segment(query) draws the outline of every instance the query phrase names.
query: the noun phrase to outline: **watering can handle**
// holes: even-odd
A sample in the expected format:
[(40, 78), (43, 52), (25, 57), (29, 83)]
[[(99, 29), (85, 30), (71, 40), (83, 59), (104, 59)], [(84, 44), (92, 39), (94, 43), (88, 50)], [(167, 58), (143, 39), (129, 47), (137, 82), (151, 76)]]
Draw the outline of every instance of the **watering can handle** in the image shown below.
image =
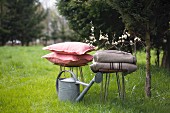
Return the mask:
[(67, 72), (69, 72), (76, 82), (77, 81), (79, 80), (77, 79), (75, 74), (71, 71), (67, 70), (63, 70), (65, 71), (61, 71), (58, 75), (56, 81), (56, 88), (58, 93), (58, 80), (62, 74), (62, 73)]

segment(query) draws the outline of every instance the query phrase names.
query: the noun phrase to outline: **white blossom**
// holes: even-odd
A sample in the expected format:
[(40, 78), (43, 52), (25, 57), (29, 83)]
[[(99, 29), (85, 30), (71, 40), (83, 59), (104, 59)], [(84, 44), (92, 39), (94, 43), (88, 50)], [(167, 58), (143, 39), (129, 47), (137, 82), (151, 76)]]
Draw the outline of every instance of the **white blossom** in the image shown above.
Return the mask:
[(136, 37), (135, 36), (134, 41), (137, 41), (138, 38)]
[(166, 43), (168, 41), (165, 39), (163, 39), (163, 42)]
[(94, 31), (94, 27), (92, 25), (91, 30), (93, 33)]
[(122, 35), (122, 39), (127, 39), (127, 35)]
[(108, 37), (106, 37), (100, 34), (100, 36), (99, 40), (105, 39), (108, 40)]
[(94, 39), (93, 42), (96, 42), (98, 40)]
[(93, 41), (90, 41), (90, 43), (93, 43)]
[(130, 36), (130, 35), (127, 31), (126, 33), (129, 38)]
[(117, 45), (119, 43), (115, 41), (116, 42), (113, 41), (112, 43), (113, 45)]
[(94, 40), (96, 38), (93, 36), (89, 36), (90, 41), (91, 40)]
[(89, 41), (89, 39), (88, 41), (85, 37), (85, 42), (88, 43)]
[(140, 41), (142, 40), (138, 37), (135, 37), (134, 41)]
[(120, 41), (122, 40), (118, 40), (118, 43), (122, 42)]
[(122, 43), (126, 42), (124, 41), (126, 40), (122, 40)]
[(131, 39), (130, 41), (130, 45), (133, 45), (133, 43)]
[(117, 45), (119, 43), (115, 41), (115, 45)]
[(107, 34), (104, 36), (108, 38), (108, 34)]

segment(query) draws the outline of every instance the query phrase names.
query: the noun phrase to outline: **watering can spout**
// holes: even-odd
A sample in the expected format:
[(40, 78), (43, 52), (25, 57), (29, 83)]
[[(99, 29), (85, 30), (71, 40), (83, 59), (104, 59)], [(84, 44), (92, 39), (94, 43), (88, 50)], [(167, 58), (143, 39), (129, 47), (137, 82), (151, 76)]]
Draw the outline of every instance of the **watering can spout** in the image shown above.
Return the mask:
[(99, 83), (102, 81), (103, 77), (101, 72), (98, 72), (95, 76), (90, 82), (89, 84), (82, 92), (76, 99), (76, 102), (78, 102), (83, 99), (84, 96), (91, 87), (92, 86), (94, 82)]

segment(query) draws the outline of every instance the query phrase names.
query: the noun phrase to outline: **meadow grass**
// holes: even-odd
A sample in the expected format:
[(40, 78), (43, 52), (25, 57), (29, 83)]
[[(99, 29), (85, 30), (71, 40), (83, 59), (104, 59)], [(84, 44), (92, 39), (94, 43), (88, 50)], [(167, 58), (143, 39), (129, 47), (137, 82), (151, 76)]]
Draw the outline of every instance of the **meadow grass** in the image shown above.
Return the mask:
[[(151, 71), (152, 77), (152, 97), (149, 99), (145, 97), (144, 87), (145, 83), (145, 56), (144, 52), (140, 52), (137, 54), (138, 64), (137, 62), (138, 67), (137, 71), (125, 77), (126, 87), (126, 98), (123, 104), (121, 100), (120, 100), (118, 96), (115, 76), (111, 76), (108, 98), (106, 102), (101, 102), (100, 95), (100, 84), (95, 83), (88, 92), (80, 103), (67, 102), (59, 101), (57, 96), (56, 89), (56, 78), (59, 72), (59, 66), (54, 65), (45, 59), (43, 59), (40, 57), (50, 52), (42, 50), (42, 46), (22, 47), (17, 46), (15, 47), (0, 47), (0, 113), (168, 113), (170, 110), (170, 73), (166, 70), (162, 68), (154, 66), (154, 57), (151, 57), (152, 67)], [(94, 74), (90, 69), (89, 66), (84, 66), (83, 69), (84, 76), (87, 83), (93, 78)]]

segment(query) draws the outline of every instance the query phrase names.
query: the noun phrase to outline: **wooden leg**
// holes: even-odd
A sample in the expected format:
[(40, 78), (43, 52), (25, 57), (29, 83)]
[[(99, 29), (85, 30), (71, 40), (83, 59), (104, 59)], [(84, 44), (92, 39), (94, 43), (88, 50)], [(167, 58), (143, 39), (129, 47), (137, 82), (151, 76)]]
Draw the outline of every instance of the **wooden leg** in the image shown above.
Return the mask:
[(116, 73), (117, 83), (119, 96), (121, 99), (121, 89), (119, 76), (117, 72)]
[[(100, 94), (101, 102), (103, 101), (103, 80), (102, 78), (101, 86), (101, 90)], [(103, 76), (102, 77), (103, 79)]]
[[(84, 82), (84, 78), (83, 74), (82, 67), (79, 67), (80, 74), (80, 78), (82, 82)], [(86, 88), (84, 87), (86, 86), (82, 85), (82, 89)]]
[(83, 67), (79, 67), (80, 73), (81, 81), (84, 82), (84, 78), (82, 68)]
[(125, 75), (126, 74), (122, 73), (122, 98), (124, 101), (125, 97), (125, 78), (124, 80)]
[(108, 93), (110, 80), (110, 73), (108, 73), (107, 81), (106, 86), (106, 93), (105, 102), (107, 99)]
[(108, 74), (106, 72), (106, 77), (104, 89), (104, 101), (106, 101), (107, 95), (107, 84), (108, 78)]

